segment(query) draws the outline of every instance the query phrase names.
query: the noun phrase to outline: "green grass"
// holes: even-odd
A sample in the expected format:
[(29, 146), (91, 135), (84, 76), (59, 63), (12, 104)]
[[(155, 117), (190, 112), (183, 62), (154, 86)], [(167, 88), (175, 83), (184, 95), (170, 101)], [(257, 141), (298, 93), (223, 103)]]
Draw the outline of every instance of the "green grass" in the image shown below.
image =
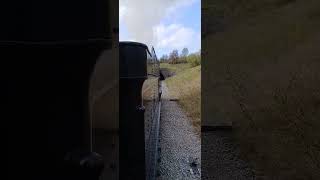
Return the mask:
[[(320, 1), (314, 0), (304, 1), (300, 0), (294, 1), (258, 1), (248, 0), (248, 7), (251, 1), (253, 9), (238, 7), (240, 11), (234, 12), (236, 8), (226, 8), (235, 14), (239, 13), (242, 19), (229, 26), (233, 26), (223, 32), (212, 35), (202, 40), (202, 49), (203, 53), (202, 60), (203, 68), (202, 103), (204, 108), (202, 118), (203, 122), (223, 119), (227, 121), (232, 121), (234, 125), (234, 135), (239, 145), (244, 159), (248, 160), (256, 170), (258, 170), (269, 179), (320, 179), (320, 70)], [(260, 3), (269, 3), (267, 11), (261, 8)], [(249, 12), (254, 12), (255, 16), (251, 16)], [(226, 2), (237, 2), (232, 0)]]
[(176, 74), (181, 72), (191, 67), (192, 66), (188, 63), (173, 64), (165, 63), (161, 63), (160, 66), (160, 68), (165, 68), (172, 72)]
[[(166, 79), (165, 81), (168, 87), (170, 94), (171, 97), (179, 99), (178, 103), (180, 104), (187, 114), (191, 119), (194, 126), (199, 134), (200, 134), (200, 129), (201, 123), (200, 119), (201, 105), (201, 66), (195, 66), (197, 67), (189, 68), (184, 68), (186, 69), (180, 71), (176, 75)], [(173, 69), (178, 68), (182, 68), (180, 67), (173, 67), (178, 65), (171, 65)]]

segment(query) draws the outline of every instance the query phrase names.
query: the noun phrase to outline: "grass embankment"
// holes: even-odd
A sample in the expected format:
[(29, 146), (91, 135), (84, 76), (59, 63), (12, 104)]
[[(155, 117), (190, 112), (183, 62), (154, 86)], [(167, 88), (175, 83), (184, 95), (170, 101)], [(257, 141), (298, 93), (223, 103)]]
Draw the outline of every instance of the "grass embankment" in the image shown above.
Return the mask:
[(163, 70), (164, 68), (167, 69), (171, 72), (175, 74), (179, 73), (187, 69), (191, 68), (191, 65), (188, 63), (173, 64), (165, 63), (161, 63), (161, 65), (160, 65)]
[[(305, 1), (301, 0), (287, 1), (281, 0), (268, 11), (262, 11), (255, 16), (238, 22), (231, 28), (202, 40), (203, 54), (203, 94), (202, 94), (204, 106), (208, 107), (204, 113), (209, 113), (213, 117), (218, 116), (233, 121), (235, 138), (239, 144), (244, 158), (249, 160), (255, 168), (262, 172), (269, 179), (320, 179), (320, 50), (320, 1), (314, 0)], [(278, 2), (274, 0), (269, 2)]]
[(163, 63), (161, 66), (169, 69), (176, 73), (176, 75), (166, 79), (165, 82), (169, 88), (170, 97), (179, 99), (178, 103), (179, 103), (185, 111), (190, 118), (191, 116), (192, 123), (196, 129), (198, 133), (200, 133), (201, 119), (200, 121), (201, 95), (201, 66), (191, 67), (191, 65), (187, 63), (179, 64), (167, 64)]

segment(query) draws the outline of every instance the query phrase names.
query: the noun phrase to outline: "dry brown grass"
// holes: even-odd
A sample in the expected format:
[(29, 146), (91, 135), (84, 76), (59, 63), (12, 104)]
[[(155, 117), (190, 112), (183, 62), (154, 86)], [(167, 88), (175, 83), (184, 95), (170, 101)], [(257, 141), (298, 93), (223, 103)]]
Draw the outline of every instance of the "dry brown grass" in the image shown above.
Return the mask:
[(160, 68), (164, 68), (169, 70), (169, 71), (174, 73), (175, 74), (179, 73), (185, 70), (190, 68), (192, 66), (188, 63), (173, 64), (165, 63), (161, 63), (160, 66)]
[(201, 105), (201, 66), (197, 66), (192, 68), (186, 69), (176, 75), (165, 80), (169, 89), (170, 95), (172, 98), (176, 98), (179, 99), (178, 103), (180, 104), (187, 114), (187, 115), (191, 117), (192, 121), (192, 123), (196, 129), (198, 133), (200, 133), (200, 129), (201, 123), (200, 119)]
[(298, 0), (293, 4), (268, 12), (236, 25), (233, 28), (202, 40), (203, 44), (202, 69), (203, 91), (202, 96), (206, 114), (214, 119), (218, 118), (233, 121), (235, 137), (241, 149), (243, 157), (251, 162), (255, 168), (269, 179), (320, 179), (320, 70), (320, 2), (315, 0), (303, 1)]

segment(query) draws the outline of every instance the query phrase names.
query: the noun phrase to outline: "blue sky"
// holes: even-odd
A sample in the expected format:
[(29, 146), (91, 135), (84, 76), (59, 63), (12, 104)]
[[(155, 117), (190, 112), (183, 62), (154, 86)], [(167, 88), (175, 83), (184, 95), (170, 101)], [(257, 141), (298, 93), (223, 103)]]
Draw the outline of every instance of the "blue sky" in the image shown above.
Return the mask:
[[(158, 57), (160, 57), (164, 54), (169, 54), (173, 49), (177, 49), (180, 53), (183, 48), (187, 47), (190, 53), (195, 52), (201, 49), (201, 5), (200, 0), (120, 0), (119, 21), (120, 41), (127, 40), (132, 41), (136, 41), (145, 43), (149, 46), (154, 45)], [(142, 7), (141, 4), (145, 4)]]

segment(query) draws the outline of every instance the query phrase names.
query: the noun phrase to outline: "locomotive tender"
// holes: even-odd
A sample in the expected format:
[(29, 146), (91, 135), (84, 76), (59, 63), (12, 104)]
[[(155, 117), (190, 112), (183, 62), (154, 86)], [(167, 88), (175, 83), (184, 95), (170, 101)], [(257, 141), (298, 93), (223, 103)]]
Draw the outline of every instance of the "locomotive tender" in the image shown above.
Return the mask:
[(120, 97), (119, 101), (120, 115), (120, 170), (124, 169), (127, 174), (120, 174), (126, 177), (123, 179), (154, 179), (156, 171), (157, 154), (160, 114), (160, 99), (161, 95), (159, 63), (153, 48), (149, 51), (148, 47), (142, 43), (132, 42), (120, 42), (119, 48), (120, 84)]

